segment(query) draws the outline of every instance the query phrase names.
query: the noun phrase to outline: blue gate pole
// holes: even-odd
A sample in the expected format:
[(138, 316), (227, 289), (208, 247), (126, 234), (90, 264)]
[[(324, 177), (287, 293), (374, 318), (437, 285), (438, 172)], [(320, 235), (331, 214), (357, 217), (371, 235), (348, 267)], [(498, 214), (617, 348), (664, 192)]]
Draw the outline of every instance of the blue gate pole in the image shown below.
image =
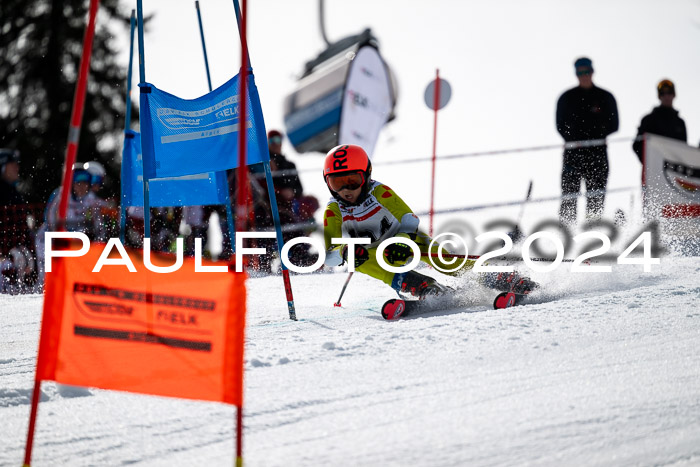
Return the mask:
[[(133, 63), (133, 53), (134, 35), (136, 23), (135, 16), (135, 11), (132, 8), (130, 22), (130, 49), (128, 71), (127, 81), (125, 127), (125, 132), (124, 145), (126, 145), (126, 131), (130, 129), (131, 113), (131, 87)], [(124, 165), (122, 159), (122, 172), (120, 218), (120, 240), (123, 245), (125, 241), (125, 232), (127, 216), (126, 209), (124, 205), (124, 183), (125, 175), (123, 169)]]
[[(280, 260), (282, 257), (282, 249), (284, 245), (276, 197), (269, 162), (269, 161), (263, 163), (271, 209), (277, 237), (277, 243)], [(291, 320), (297, 320), (289, 272), (283, 261), (281, 263), (282, 273), (287, 301), (289, 316)], [(243, 39), (241, 27), (241, 12), (238, 0), (233, 0), (239, 32), (241, 36), (241, 43), (243, 46)], [(262, 151), (268, 147), (265, 132), (259, 132), (258, 139), (258, 145)], [(247, 55), (248, 72), (252, 72), (252, 67), (247, 47), (241, 52)], [(241, 128), (244, 128), (246, 122), (241, 122)], [(264, 129), (264, 121), (263, 124), (256, 127)]]
[[(234, 6), (239, 32), (239, 35), (241, 32), (241, 13), (239, 4), (238, 0), (233, 0)], [(252, 70), (252, 66), (247, 48), (245, 49), (247, 50), (241, 51), (246, 54), (248, 66), (249, 70)]]
[[(139, 69), (140, 83), (145, 85), (145, 61), (144, 44), (143, 21), (142, 0), (137, 0), (138, 26), (138, 37), (139, 59)], [(144, 238), (150, 238), (150, 211), (149, 188), (149, 182), (146, 176), (146, 169), (145, 164), (142, 164), (143, 168), (144, 203), (143, 207), (144, 211)], [(140, 91), (143, 92), (145, 88), (141, 88)]]
[[(228, 201), (225, 207), (226, 208), (227, 222), (229, 233), (229, 237), (232, 252), (235, 252), (235, 230), (231, 206), (231, 200), (229, 195), (230, 191), (228, 177), (226, 177), (226, 183), (227, 195), (226, 197)], [(197, 13), (201, 40), (207, 77), (208, 87), (210, 93), (212, 91), (212, 87), (208, 59), (204, 35), (200, 9), (198, 0), (196, 0), (195, 5)]]
[(130, 96), (132, 85), (133, 59), (134, 36), (136, 24), (135, 11), (132, 8), (130, 20), (130, 48), (127, 83), (127, 96), (125, 122), (125, 129), (129, 131), (131, 120), (131, 110), (132, 106)]
[(208, 86), (210, 93), (212, 90), (212, 86), (210, 76), (209, 66), (204, 36), (201, 16), (199, 4), (199, 0), (196, 0), (195, 3), (198, 19), (200, 34), (202, 45), (206, 71), (207, 77)]

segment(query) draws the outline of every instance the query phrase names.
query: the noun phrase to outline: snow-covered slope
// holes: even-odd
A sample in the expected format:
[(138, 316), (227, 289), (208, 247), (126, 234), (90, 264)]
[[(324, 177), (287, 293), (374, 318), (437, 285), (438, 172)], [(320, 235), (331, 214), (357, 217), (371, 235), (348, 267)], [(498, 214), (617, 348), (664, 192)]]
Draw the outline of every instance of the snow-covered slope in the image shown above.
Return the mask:
[[(341, 309), (332, 307), (346, 276), (342, 274), (318, 274), (292, 277), (300, 322), (288, 321), (280, 277), (250, 279), (246, 355), (245, 461), (248, 466), (293, 465), (700, 465), (700, 280), (699, 258), (664, 258), (652, 273), (642, 273), (639, 266), (617, 266), (612, 274), (572, 275), (562, 269), (540, 280), (555, 299), (507, 310), (491, 310), (492, 291), (474, 290), (465, 309), (430, 313), (393, 322), (383, 321), (377, 308), (393, 294), (389, 288), (360, 274), (353, 276)], [(32, 465), (233, 465), (235, 409), (225, 405), (62, 386), (44, 382)], [(42, 303), (42, 296), (0, 297), (0, 465), (22, 465)]]

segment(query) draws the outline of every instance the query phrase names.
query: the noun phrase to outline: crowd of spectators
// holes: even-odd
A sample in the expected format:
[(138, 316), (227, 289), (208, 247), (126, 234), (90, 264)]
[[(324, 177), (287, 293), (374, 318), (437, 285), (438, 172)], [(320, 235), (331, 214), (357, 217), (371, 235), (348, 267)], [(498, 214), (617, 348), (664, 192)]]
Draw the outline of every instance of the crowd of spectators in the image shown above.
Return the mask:
[(105, 172), (104, 167), (97, 161), (76, 164), (73, 168), (73, 176), (63, 226), (59, 225), (59, 207), (61, 196), (61, 188), (56, 188), (45, 204), (36, 205), (28, 204), (20, 189), (20, 154), (16, 151), (4, 149), (0, 151), (0, 169), (2, 173), (2, 180), (0, 184), (0, 261), (0, 293), (13, 293), (42, 291), (44, 276), (44, 232), (55, 231), (63, 228), (68, 231), (85, 233), (93, 240), (105, 242), (116, 233), (117, 208), (115, 202), (102, 199), (99, 194), (104, 182)]

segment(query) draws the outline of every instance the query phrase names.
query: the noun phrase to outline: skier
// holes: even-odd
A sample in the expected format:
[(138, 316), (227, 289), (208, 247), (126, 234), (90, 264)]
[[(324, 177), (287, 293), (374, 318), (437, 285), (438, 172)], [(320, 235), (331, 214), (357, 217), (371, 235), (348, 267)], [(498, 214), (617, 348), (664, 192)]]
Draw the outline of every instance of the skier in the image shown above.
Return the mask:
[[(430, 295), (446, 294), (450, 289), (440, 284), (433, 278), (412, 270), (404, 273), (393, 273), (382, 268), (376, 259), (376, 248), (383, 240), (393, 237), (401, 237), (415, 241), (421, 252), (421, 261), (428, 263), (428, 257), (432, 255), (433, 263), (441, 269), (451, 269), (450, 265), (435, 257), (439, 247), (436, 243), (429, 252), (431, 238), (418, 230), (419, 219), (406, 204), (390, 187), (371, 179), (372, 165), (364, 149), (356, 145), (341, 145), (330, 150), (325, 159), (323, 172), (324, 180), (332, 195), (324, 214), (324, 235), (326, 250), (326, 266), (338, 266), (344, 264), (348, 257), (348, 245), (332, 244), (332, 238), (345, 237), (357, 238), (364, 237), (372, 239), (369, 245), (354, 245), (354, 265), (356, 270), (380, 280), (398, 292), (422, 299)], [(492, 273), (482, 275), (480, 279), (483, 284), (495, 289), (525, 295), (537, 286), (534, 282), (515, 273), (507, 274)], [(403, 265), (412, 258), (413, 251), (407, 244), (395, 243), (388, 246), (383, 253), (386, 262), (395, 266)], [(388, 319), (398, 318), (405, 308), (399, 306), (392, 308), (387, 301), (381, 313)], [(458, 275), (473, 267), (475, 261), (467, 260), (462, 267), (447, 274)]]
[[(91, 161), (83, 164), (82, 168), (90, 174), (90, 190), (87, 201), (83, 203), (91, 206), (92, 213), (92, 217), (99, 221), (95, 222), (94, 239), (100, 242), (105, 242), (117, 232), (117, 226), (118, 212), (113, 202), (104, 199), (99, 194), (104, 184), (106, 173), (104, 166), (99, 161)], [(77, 167), (80, 168), (80, 163)]]
[(96, 161), (90, 161), (83, 164), (83, 169), (87, 170), (91, 177), (90, 184), (90, 190), (97, 195), (102, 188), (104, 184), (104, 180), (106, 175), (106, 171), (104, 167), (100, 162)]
[[(90, 191), (91, 175), (81, 163), (74, 166), (72, 182), (69, 195), (65, 223), (65, 229), (70, 232), (80, 232), (84, 233), (94, 240), (96, 235), (100, 230), (100, 226), (103, 222), (101, 217), (94, 214), (100, 212), (102, 200), (98, 198)], [(37, 264), (38, 274), (37, 285), (40, 291), (43, 286), (45, 271), (45, 232), (50, 231), (56, 231), (59, 227), (58, 222), (61, 186), (50, 195), (44, 214), (44, 222), (37, 232), (35, 240), (35, 247), (37, 254)]]

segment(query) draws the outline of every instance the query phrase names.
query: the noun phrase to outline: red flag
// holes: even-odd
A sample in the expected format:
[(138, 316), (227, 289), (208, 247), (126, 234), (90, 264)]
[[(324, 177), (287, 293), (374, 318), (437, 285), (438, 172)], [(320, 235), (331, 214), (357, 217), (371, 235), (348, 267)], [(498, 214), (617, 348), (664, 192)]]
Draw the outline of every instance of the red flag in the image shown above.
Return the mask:
[[(105, 265), (100, 272), (92, 272), (105, 245), (93, 245), (85, 256), (74, 258), (55, 258), (47, 278), (37, 369), (37, 380), (51, 380), (66, 384), (182, 398), (224, 402), (241, 407), (246, 296), (244, 273), (226, 272), (194, 272), (194, 259), (186, 259), (178, 271), (163, 274), (146, 270), (140, 251), (127, 250), (137, 272), (129, 272), (125, 266)], [(174, 264), (174, 258), (151, 254), (152, 263), (158, 267)]]

